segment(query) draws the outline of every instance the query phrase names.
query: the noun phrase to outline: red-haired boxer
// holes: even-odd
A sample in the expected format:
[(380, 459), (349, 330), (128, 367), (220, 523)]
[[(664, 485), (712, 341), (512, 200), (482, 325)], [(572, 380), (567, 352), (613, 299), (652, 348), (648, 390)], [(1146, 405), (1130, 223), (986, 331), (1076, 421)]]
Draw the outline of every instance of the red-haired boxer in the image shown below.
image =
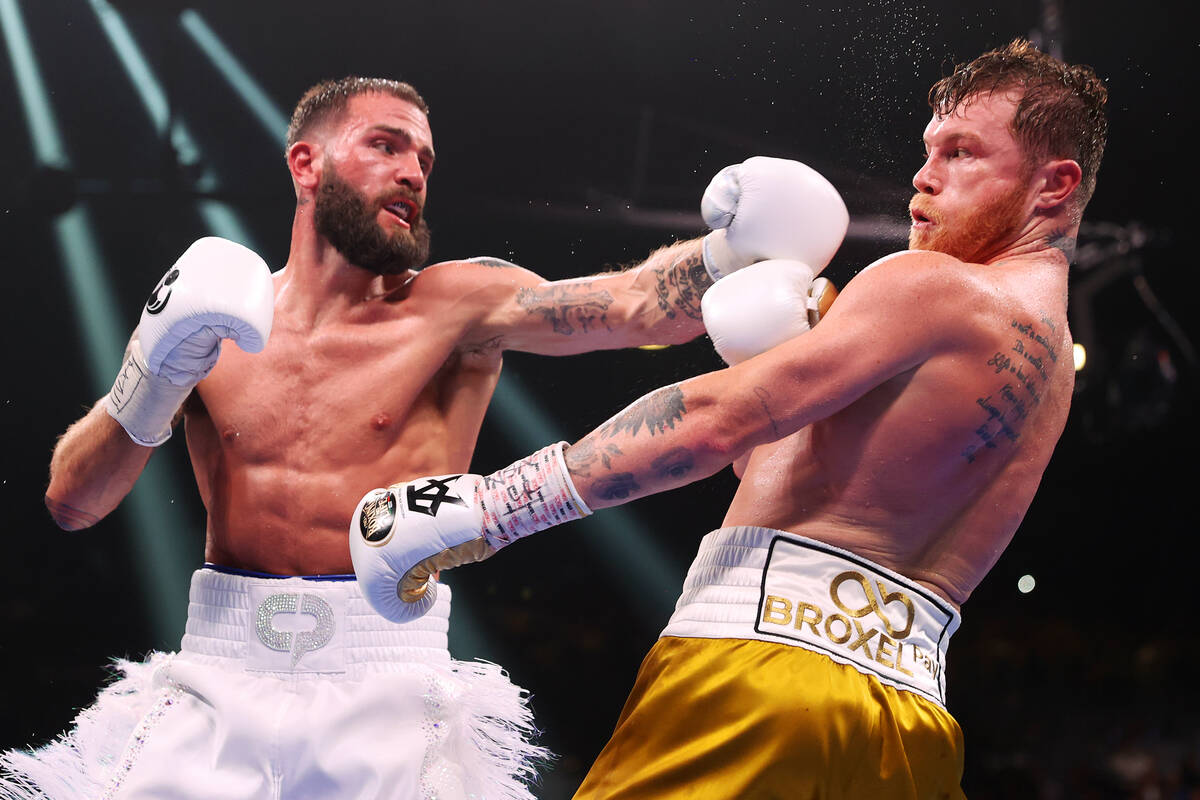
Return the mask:
[[(651, 393), (572, 446), (555, 445), (492, 475), (443, 478), (449, 492), (465, 501), (433, 519), (407, 509), (408, 482), (388, 491), (401, 509), (391, 531), (361, 513), (350, 532), (356, 567), (368, 595), (419, 606), (430, 570), (476, 560), (535, 530), (706, 477), (748, 452), (742, 481), (720, 528), (704, 537), (672, 619), (645, 660), (611, 739), (575, 797), (590, 800), (961, 798), (962, 732), (946, 708), (946, 652), (964, 602), (1003, 552), (1028, 508), (1067, 419), (1075, 379), (1066, 304), (1069, 264), (1081, 215), (1092, 193), (1106, 137), (1106, 89), (1089, 67), (1065, 65), (1019, 40), (959, 67), (930, 90), (931, 120), (924, 131), (927, 159), (915, 176), (909, 250), (880, 259), (850, 281), (813, 330), (731, 366)], [(746, 355), (770, 345), (747, 308), (724, 309), (720, 283), (702, 301), (710, 333), (743, 343)], [(364, 497), (363, 509), (380, 500), (379, 490)], [(773, 267), (757, 264), (733, 278)]]

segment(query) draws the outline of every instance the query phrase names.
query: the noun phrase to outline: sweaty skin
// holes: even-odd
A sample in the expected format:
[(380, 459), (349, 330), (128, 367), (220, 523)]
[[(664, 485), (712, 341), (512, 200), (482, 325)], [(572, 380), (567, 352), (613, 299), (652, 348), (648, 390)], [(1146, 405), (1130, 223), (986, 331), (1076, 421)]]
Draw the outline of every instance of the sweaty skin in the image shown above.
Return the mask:
[[(214, 371), (197, 386), (183, 408), (187, 443), (201, 496), (208, 513), (205, 560), (221, 565), (278, 574), (351, 574), (347, 532), (354, 505), (384, 474), (395, 479), (466, 471), (507, 348), (552, 355), (689, 340), (703, 331), (698, 301), (710, 281), (703, 267), (698, 240), (661, 248), (636, 269), (555, 283), (499, 259), (450, 262), (384, 276), (352, 265), (318, 233), (312, 215), (322, 170), (331, 169), (365, 196), (372, 219), (388, 236), (410, 236), (412, 214), (423, 211), (434, 152), (427, 118), (415, 105), (389, 95), (372, 93), (353, 97), (344, 118), (289, 148), (288, 162), (298, 197), (287, 267), (274, 275), (276, 302), (271, 336), (263, 351), (250, 356), (226, 341)], [(109, 513), (132, 487), (153, 449), (135, 445), (99, 404), (62, 437), (52, 460), (47, 506), (63, 528), (87, 527)], [(417, 204), (408, 215), (394, 213), (398, 197)]]
[(790, 531), (851, 550), (918, 581), (957, 606), (964, 602), (1005, 548), (1028, 508), (1066, 421), (1075, 378), (1067, 317), (1067, 277), (1078, 217), (1068, 201), (1080, 178), (1076, 162), (1059, 160), (1028, 168), (1007, 126), (1016, 105), (1013, 96), (976, 97), (950, 117), (935, 117), (925, 131), (927, 160), (916, 176), (911, 249), (880, 260), (850, 280), (814, 330), (735, 366), (669, 386), (641, 399), (566, 451), (567, 464), (583, 498), (594, 510), (709, 476), (748, 452), (740, 486), (722, 524), (764, 526)]

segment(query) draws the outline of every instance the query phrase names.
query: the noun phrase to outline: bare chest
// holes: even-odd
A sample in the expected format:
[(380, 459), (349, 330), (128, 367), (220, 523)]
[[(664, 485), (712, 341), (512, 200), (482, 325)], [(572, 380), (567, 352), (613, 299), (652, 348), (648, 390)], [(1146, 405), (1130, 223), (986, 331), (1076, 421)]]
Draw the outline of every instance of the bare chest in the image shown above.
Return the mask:
[(299, 459), (321, 459), (327, 465), (370, 458), (388, 450), (414, 426), (435, 434), (443, 417), (462, 401), (460, 388), (471, 379), (455, 350), (456, 338), (431, 326), (390, 325), (367, 331), (348, 329), (317, 335), (304, 335), (277, 329), (263, 352), (250, 356), (227, 343), (217, 368), (199, 387), (213, 444), (248, 463), (269, 463)]

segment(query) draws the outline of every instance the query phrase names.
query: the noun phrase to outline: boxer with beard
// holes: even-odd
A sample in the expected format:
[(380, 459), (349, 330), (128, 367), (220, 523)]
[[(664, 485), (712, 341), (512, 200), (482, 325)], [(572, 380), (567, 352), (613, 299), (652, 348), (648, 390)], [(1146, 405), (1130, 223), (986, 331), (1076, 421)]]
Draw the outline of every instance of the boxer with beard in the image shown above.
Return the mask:
[[(1069, 265), (1084, 208), (1092, 195), (1106, 139), (1106, 88), (1090, 67), (1066, 65), (1019, 39), (957, 68), (929, 91), (932, 118), (924, 131), (925, 161), (914, 177), (909, 250), (886, 256), (854, 276), (812, 330), (775, 346), (756, 313), (738, 304), (740, 279), (781, 262), (762, 262), (714, 285), (701, 303), (708, 332), (724, 351), (747, 354), (728, 368), (653, 391), (571, 446), (561, 442), (487, 476), (446, 476), (439, 484), (466, 502), (433, 516), (413, 514), (406, 494), (429, 478), (368, 492), (349, 533), (355, 566), (367, 597), (385, 615), (427, 604), (430, 571), (479, 560), (523, 536), (601, 509), (692, 482), (739, 461), (741, 482), (720, 528), (704, 536), (672, 618), (645, 660), (611, 738), (576, 795), (576, 800), (962, 798), (963, 734), (947, 707), (946, 655), (964, 603), (1007, 547), (1029, 507), (1066, 422), (1075, 380), (1067, 308)], [(389, 498), (398, 512), (384, 520), (369, 513)]]
[[(209, 237), (193, 243), (158, 283), (140, 318), (113, 389), (61, 437), (53, 454), (46, 504), (57, 523), (70, 531), (90, 526), (116, 508), (180, 418), (207, 520), (204, 566), (193, 575), (187, 625), (179, 653), (154, 653), (143, 663), (121, 662), (122, 677), (80, 714), (72, 731), (37, 751), (1, 755), (0, 796), (74, 798), (524, 798), (542, 750), (528, 740), (533, 727), (523, 693), (496, 664), (453, 661), (446, 648), (449, 594), (424, 619), (398, 626), (372, 613), (355, 582), (345, 533), (355, 504), (381, 471), (406, 477), (466, 470), (507, 349), (552, 355), (688, 341), (703, 332), (699, 300), (713, 279), (755, 261), (753, 221), (829, 185), (771, 161), (752, 191), (740, 191), (739, 227), (716, 257), (706, 259), (700, 239), (663, 247), (633, 269), (554, 283), (498, 258), (478, 258), (426, 266), (431, 238), (424, 211), (435, 156), (427, 106), (411, 85), (391, 80), (353, 77), (316, 85), (298, 102), (289, 129), (285, 156), (297, 198), (287, 265), (273, 273), (256, 254), (232, 242)], [(841, 220), (823, 257), (828, 261), (845, 232), (845, 208)]]

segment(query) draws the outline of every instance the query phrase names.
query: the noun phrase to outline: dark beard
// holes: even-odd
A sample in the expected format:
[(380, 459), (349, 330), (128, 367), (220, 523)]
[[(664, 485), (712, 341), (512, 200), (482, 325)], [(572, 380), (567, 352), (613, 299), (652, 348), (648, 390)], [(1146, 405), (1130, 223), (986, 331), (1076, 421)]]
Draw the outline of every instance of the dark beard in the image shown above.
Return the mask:
[(408, 231), (399, 231), (389, 237), (375, 219), (377, 209), (369, 206), (364, 195), (330, 169), (323, 176), (316, 196), (314, 217), (317, 232), (322, 236), (352, 264), (380, 275), (398, 274), (424, 264), (429, 256), (431, 235), (423, 215), (417, 217)]

